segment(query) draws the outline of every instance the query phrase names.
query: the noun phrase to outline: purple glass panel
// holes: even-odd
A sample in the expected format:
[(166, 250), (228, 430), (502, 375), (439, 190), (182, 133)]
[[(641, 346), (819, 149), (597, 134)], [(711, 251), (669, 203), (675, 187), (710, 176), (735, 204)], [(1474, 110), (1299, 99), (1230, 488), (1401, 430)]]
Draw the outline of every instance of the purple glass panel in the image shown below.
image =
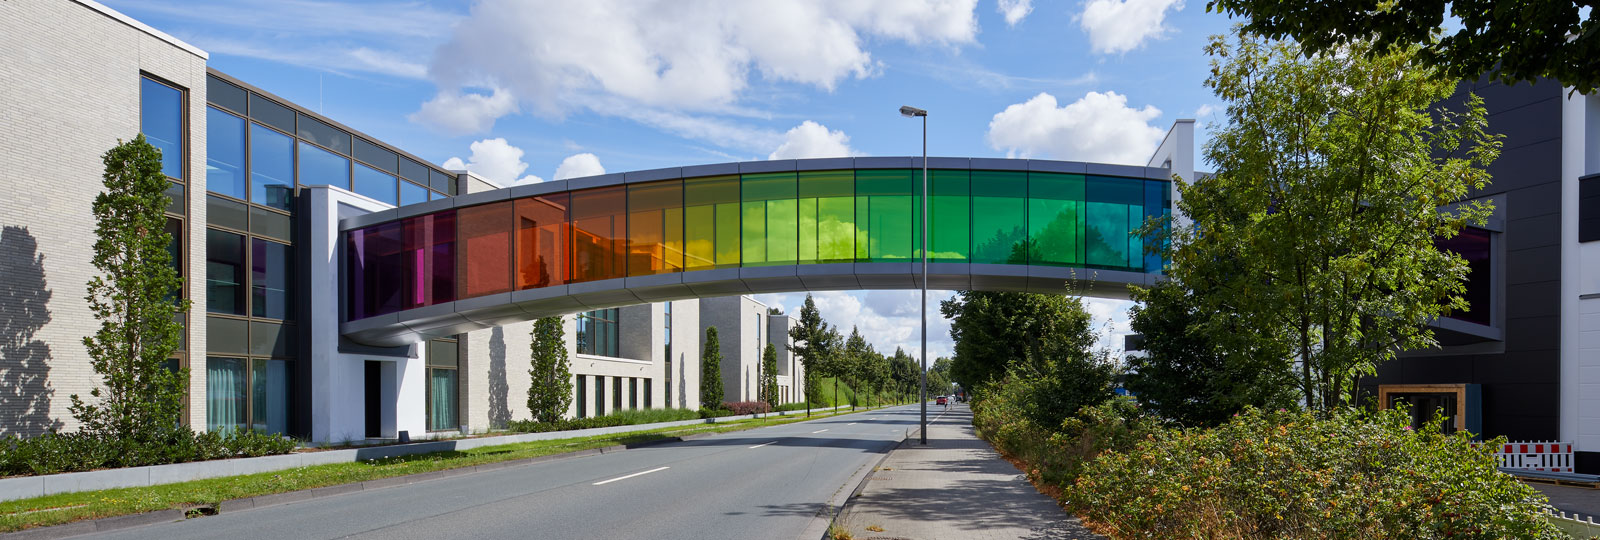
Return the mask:
[(455, 297), (455, 250), (456, 232), (454, 210), (404, 219), (405, 293), (402, 300), (402, 309), (409, 309), (453, 301)]
[(1441, 249), (1457, 253), (1468, 263), (1467, 289), (1464, 296), (1470, 307), (1465, 312), (1451, 312), (1448, 317), (1468, 322), (1485, 325), (1491, 325), (1491, 293), (1492, 289), (1491, 270), (1491, 244), (1490, 231), (1466, 226), (1456, 237), (1437, 241), (1436, 245)]
[(403, 246), (403, 225), (398, 221), (351, 231), (347, 235), (346, 277), (347, 281), (347, 309), (350, 321), (400, 311), (405, 273)]

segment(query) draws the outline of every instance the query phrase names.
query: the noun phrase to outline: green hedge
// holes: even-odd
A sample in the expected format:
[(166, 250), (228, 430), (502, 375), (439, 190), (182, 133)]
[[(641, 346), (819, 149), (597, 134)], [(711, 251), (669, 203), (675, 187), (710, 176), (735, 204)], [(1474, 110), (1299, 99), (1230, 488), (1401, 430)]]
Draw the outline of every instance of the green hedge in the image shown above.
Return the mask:
[(146, 441), (114, 440), (83, 433), (46, 433), (34, 438), (0, 437), (0, 476), (37, 475), (111, 468), (155, 465), (240, 457), (251, 457), (288, 453), (298, 446), (296, 442), (280, 435), (259, 433), (248, 430), (235, 430), (224, 433), (212, 432), (195, 432), (186, 427), (177, 427)]
[(1541, 516), (1546, 498), (1498, 469), (1490, 448), (1499, 445), (1473, 446), (1467, 434), (1441, 435), (1436, 426), (1412, 431), (1408, 416), (1398, 411), (1365, 412), (1339, 411), (1321, 418), (1309, 412), (1251, 410), (1216, 428), (1205, 430), (1159, 430), (1127, 452), (1108, 452), (1087, 464), (1067, 493), (1075, 510), (1113, 538), (1218, 538), (1241, 539), (1292, 538), (1394, 538), (1417, 539), (1566, 538)]
[(538, 422), (530, 420), (518, 420), (510, 422), (507, 427), (510, 431), (531, 433), (622, 426), (699, 419), (708, 417), (706, 412), (689, 409), (636, 409), (619, 411), (608, 415), (571, 419), (565, 419), (555, 422)]

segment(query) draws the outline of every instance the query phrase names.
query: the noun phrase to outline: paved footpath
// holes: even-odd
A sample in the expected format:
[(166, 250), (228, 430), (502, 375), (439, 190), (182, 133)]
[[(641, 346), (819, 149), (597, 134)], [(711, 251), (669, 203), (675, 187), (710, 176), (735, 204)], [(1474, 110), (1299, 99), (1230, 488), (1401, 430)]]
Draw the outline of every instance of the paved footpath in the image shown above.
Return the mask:
[(970, 409), (963, 403), (944, 411), (944, 406), (929, 405), (929, 417), (944, 413), (930, 422), (927, 446), (919, 445), (914, 438), (890, 453), (856, 499), (851, 501), (840, 521), (856, 539), (974, 540), (1051, 539), (1104, 539), (1081, 526), (1075, 517), (1061, 509), (1051, 498), (1038, 492), (1018, 469), (1000, 457), (988, 443), (975, 436)]

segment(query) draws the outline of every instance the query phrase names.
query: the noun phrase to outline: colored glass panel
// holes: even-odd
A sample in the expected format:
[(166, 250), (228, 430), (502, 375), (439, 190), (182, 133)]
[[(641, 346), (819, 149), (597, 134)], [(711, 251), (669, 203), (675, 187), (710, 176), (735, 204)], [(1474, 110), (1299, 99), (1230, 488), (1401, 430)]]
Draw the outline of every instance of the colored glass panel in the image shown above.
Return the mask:
[(676, 180), (628, 185), (628, 276), (639, 276), (682, 271), (684, 265), (683, 234), (683, 182)]
[(1086, 218), (1085, 243), (1086, 261), (1087, 265), (1121, 269), (1142, 267), (1139, 238), (1134, 234), (1143, 215), (1143, 180), (1092, 176), (1086, 180)]
[(799, 215), (798, 255), (801, 262), (852, 262), (855, 257), (855, 174), (853, 170), (804, 172), (798, 173)]
[(874, 262), (906, 262), (919, 256), (917, 246), (920, 213), (916, 205), (920, 203), (914, 196), (920, 190), (921, 174), (907, 169), (892, 170), (857, 170), (856, 175), (856, 205), (857, 225), (866, 230), (857, 232), (857, 259)]
[(1061, 266), (1081, 264), (1084, 259), (1084, 197), (1085, 181), (1082, 175), (1047, 173), (1030, 173), (1028, 177), (1027, 246), (1028, 264)]
[(685, 268), (689, 270), (735, 267), (740, 263), (740, 178), (736, 176), (717, 176), (684, 180), (685, 229)]
[(1468, 309), (1464, 311), (1453, 311), (1445, 316), (1451, 318), (1483, 325), (1492, 325), (1491, 302), (1493, 285), (1491, 271), (1492, 242), (1491, 231), (1472, 227), (1465, 227), (1455, 237), (1447, 239), (1438, 239), (1434, 242), (1439, 249), (1455, 253), (1465, 260), (1468, 270), (1464, 298), (1468, 304)]
[(455, 264), (456, 238), (456, 211), (446, 211), (404, 219), (403, 239), (405, 281), (403, 285), (402, 310), (449, 302), (455, 299), (456, 268)]
[(968, 261), (971, 251), (970, 173), (966, 170), (931, 170), (930, 175), (931, 198), (929, 202), (929, 259), (939, 261)]
[[(1146, 180), (1144, 184), (1143, 216), (1144, 222), (1154, 219), (1161, 219), (1171, 214), (1169, 200), (1171, 187), (1169, 182), (1162, 181)], [(1143, 271), (1150, 272), (1160, 272), (1163, 267), (1163, 248), (1160, 244), (1159, 235), (1144, 238), (1143, 247)]]
[(573, 271), (571, 279), (573, 283), (625, 277), (626, 233), (626, 192), (624, 186), (616, 186), (571, 192), (572, 251)]
[(459, 236), (458, 258), (457, 267), (462, 271), (457, 298), (466, 298), (510, 292), (512, 288), (512, 242), (514, 231), (513, 204), (510, 200), (489, 204), (456, 209), (456, 224)]
[(971, 262), (991, 264), (1025, 264), (1027, 259), (1027, 205), (1028, 177), (1026, 172), (1002, 171), (971, 171), (971, 232), (972, 253)]
[(519, 199), (515, 201), (517, 229), (516, 246), (517, 286), (518, 290), (566, 284), (568, 275), (567, 241), (568, 237), (567, 196), (564, 192), (537, 197)]
[(401, 308), (405, 275), (403, 243), (404, 223), (398, 221), (355, 230), (347, 234), (346, 292), (348, 313), (351, 320), (396, 312)]
[(743, 264), (793, 264), (797, 259), (797, 173), (768, 173), (743, 175), (741, 183), (741, 195), (743, 220), (742, 227)]

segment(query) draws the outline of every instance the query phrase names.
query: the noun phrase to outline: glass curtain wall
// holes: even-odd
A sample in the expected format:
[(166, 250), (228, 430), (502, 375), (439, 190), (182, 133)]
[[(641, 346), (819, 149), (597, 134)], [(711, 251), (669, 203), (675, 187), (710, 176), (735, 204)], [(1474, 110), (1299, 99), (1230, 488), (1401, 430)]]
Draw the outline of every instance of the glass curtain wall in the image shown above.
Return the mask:
[[(715, 176), (592, 188), (443, 211), (346, 232), (350, 319), (507, 291), (672, 272), (792, 264), (915, 262), (920, 257), (920, 171), (905, 169), (866, 169)], [(1046, 172), (931, 169), (930, 260), (937, 262), (1061, 266), (1157, 273), (1163, 262), (1136, 233), (1146, 220), (1170, 214), (1170, 185), (1168, 181)]]

